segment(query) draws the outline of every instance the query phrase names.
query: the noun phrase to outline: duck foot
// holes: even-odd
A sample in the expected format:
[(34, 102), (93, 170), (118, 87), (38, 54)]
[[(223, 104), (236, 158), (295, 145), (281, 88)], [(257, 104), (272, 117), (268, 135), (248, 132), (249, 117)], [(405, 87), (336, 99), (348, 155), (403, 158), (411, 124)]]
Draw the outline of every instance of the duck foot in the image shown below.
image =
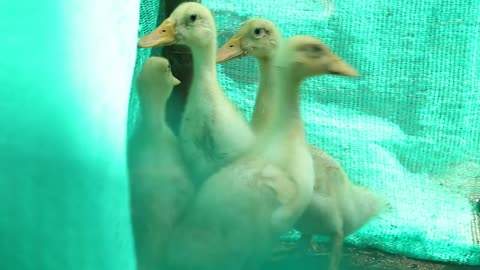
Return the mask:
[(313, 255), (317, 255), (320, 254), (320, 248), (316, 241), (315, 241), (313, 237), (311, 237), (309, 243), (310, 241), (309, 249), (309, 253)]
[(332, 237), (332, 250), (329, 265), (328, 270), (337, 270), (339, 267), (342, 254), (343, 242), (344, 235), (342, 230), (342, 232), (339, 232)]
[(284, 241), (286, 242), (282, 242), (273, 250), (271, 258), (272, 261), (277, 261), (282, 259), (293, 254), (296, 254), (301, 252), (302, 251), (299, 245), (298, 241)]

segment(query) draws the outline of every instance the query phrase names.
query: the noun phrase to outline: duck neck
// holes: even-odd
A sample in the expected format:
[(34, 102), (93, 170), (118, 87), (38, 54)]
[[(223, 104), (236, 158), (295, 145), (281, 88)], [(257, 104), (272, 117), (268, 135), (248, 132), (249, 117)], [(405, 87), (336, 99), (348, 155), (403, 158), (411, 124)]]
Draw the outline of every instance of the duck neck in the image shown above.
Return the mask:
[(256, 134), (264, 130), (272, 119), (272, 115), (274, 110), (274, 104), (273, 100), (274, 96), (273, 87), (274, 83), (273, 78), (273, 60), (270, 58), (259, 58), (258, 61), (260, 81), (257, 95), (253, 111), (251, 122), (252, 129)]
[(205, 46), (199, 47), (192, 47), (193, 67), (193, 76), (192, 85), (191, 89), (196, 89), (193, 91), (198, 91), (198, 89), (206, 90), (207, 89), (212, 89), (212, 87), (204, 87), (205, 85), (209, 86), (213, 84), (218, 84), (216, 70), (216, 39)]
[(156, 95), (151, 95), (145, 96), (140, 97), (141, 123), (144, 128), (157, 130), (166, 127), (166, 121), (165, 112), (166, 108), (167, 98)]
[(274, 104), (271, 121), (266, 129), (268, 140), (272, 142), (275, 145), (280, 144), (280, 145), (301, 143), (305, 142), (304, 128), (301, 116), (300, 107), (300, 86), (301, 80), (292, 75), (289, 69), (282, 68), (275, 68), (276, 82), (274, 87), (275, 95), (273, 100)]

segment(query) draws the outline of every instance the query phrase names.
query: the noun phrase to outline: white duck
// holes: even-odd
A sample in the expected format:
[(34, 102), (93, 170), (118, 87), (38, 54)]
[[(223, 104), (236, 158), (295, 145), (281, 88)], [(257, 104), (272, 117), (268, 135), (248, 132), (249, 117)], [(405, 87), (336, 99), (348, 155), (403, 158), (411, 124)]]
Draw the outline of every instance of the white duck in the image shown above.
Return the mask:
[(172, 230), (184, 211), (193, 196), (194, 191), (193, 184), (188, 177), (185, 165), (181, 155), (180, 149), (175, 137), (165, 121), (165, 108), (167, 100), (174, 86), (180, 83), (171, 73), (168, 60), (160, 57), (151, 57), (144, 64), (136, 82), (137, 90), (140, 100), (141, 118), (128, 142), (127, 152), (131, 196), (130, 200), (135, 249), (138, 270), (145, 270), (156, 269), (161, 263), (161, 254), (165, 252), (165, 248)]
[(244, 152), (253, 141), (254, 136), (246, 120), (231, 101), (225, 96), (222, 89), (217, 80), (216, 65), (217, 36), (215, 22), (211, 12), (203, 5), (193, 2), (188, 2), (179, 5), (172, 13), (160, 26), (144, 37), (138, 43), (139, 47), (152, 47), (177, 43), (189, 46), (192, 50), (193, 62), (193, 78), (180, 129), (180, 138), (182, 149), (192, 175), (196, 183), (200, 184), (209, 176)]
[[(312, 155), (315, 173), (315, 186), (313, 200), (299, 221), (296, 227), (301, 231), (304, 240), (308, 239), (312, 240), (312, 234), (328, 235), (332, 237), (333, 248), (330, 263), (330, 269), (336, 269), (339, 259), (344, 236), (351, 234), (357, 230), (380, 212), (385, 205), (385, 201), (373, 193), (364, 188), (355, 185), (351, 182), (340, 164), (329, 154), (310, 144), (309, 149)], [(256, 58), (259, 66), (260, 79), (257, 97), (251, 122), (252, 128), (255, 133), (261, 132), (268, 124), (274, 110), (273, 105), (270, 101), (274, 92), (273, 86), (275, 81), (273, 63), (276, 52), (281, 39), (281, 33), (272, 21), (261, 18), (254, 18), (246, 21), (234, 36), (217, 51), (217, 62), (225, 62), (239, 57), (252, 56)], [(337, 70), (332, 68), (325, 73), (352, 76), (358, 76), (357, 72), (352, 68)]]
[(313, 165), (305, 139), (303, 123), (299, 109), (300, 83), (304, 78), (323, 74), (331, 70), (347, 74), (352, 71), (350, 67), (327, 49), (322, 42), (312, 37), (298, 36), (287, 41), (278, 56), (274, 70), (275, 77), (271, 103), (274, 103), (271, 121), (259, 135), (250, 149), (238, 159), (210, 177), (201, 188), (192, 206), (173, 235), (171, 245), (167, 256), (171, 269), (180, 270), (254, 269), (268, 258), (280, 235), (290, 230), (311, 201), (314, 182)]

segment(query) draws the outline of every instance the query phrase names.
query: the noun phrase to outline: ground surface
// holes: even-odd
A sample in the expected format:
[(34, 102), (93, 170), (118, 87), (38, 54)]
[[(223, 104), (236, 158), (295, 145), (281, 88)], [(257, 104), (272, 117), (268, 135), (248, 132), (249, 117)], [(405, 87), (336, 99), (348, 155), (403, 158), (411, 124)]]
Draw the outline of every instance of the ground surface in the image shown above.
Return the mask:
[[(371, 250), (359, 249), (352, 246), (345, 245), (340, 270), (408, 270), (412, 269), (421, 270), (480, 270), (480, 266), (475, 267), (469, 266), (463, 266), (411, 259), (404, 256), (395, 255), (376, 250)], [(284, 241), (281, 248), (289, 251), (280, 252), (275, 255), (270, 262), (263, 267), (262, 270), (319, 270), (327, 269), (328, 256), (329, 250), (327, 245), (319, 245), (319, 249), (315, 252), (303, 252), (295, 247), (295, 243)]]

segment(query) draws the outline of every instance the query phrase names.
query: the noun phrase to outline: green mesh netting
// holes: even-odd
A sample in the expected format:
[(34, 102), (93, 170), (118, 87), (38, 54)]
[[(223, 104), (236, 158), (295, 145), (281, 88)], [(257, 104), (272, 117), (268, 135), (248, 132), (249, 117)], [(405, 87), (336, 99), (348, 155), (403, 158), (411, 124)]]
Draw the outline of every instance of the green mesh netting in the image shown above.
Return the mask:
[[(418, 258), (480, 265), (480, 252), (479, 219), (472, 206), (480, 196), (480, 60), (480, 6), (477, 1), (335, 1), (273, 0), (255, 1), (249, 0), (235, 1), (205, 0), (201, 2), (212, 9), (216, 17), (219, 36), (219, 45), (223, 44), (247, 18), (260, 16), (274, 20), (287, 38), (295, 34), (310, 34), (320, 37), (337, 53), (362, 72), (358, 80), (328, 77), (310, 79), (304, 83), (303, 110), (309, 141), (329, 152), (341, 162), (353, 181), (387, 195), (394, 206), (393, 212), (372, 222), (346, 240), (354, 245), (373, 247)], [(217, 66), (219, 79), (227, 94), (249, 119), (254, 103), (258, 79), (254, 59), (244, 58)], [(155, 28), (158, 0), (142, 0), (139, 37)], [(139, 50), (137, 54), (136, 71), (149, 55), (149, 50)], [(129, 122), (134, 123), (136, 100), (131, 102)]]
[(125, 166), (125, 140), (128, 97), (135, 57), (140, 1), (91, 0), (26, 1), (0, 1), (0, 224), (0, 270), (61, 270), (134, 269), (134, 264), (128, 206), (128, 183)]

